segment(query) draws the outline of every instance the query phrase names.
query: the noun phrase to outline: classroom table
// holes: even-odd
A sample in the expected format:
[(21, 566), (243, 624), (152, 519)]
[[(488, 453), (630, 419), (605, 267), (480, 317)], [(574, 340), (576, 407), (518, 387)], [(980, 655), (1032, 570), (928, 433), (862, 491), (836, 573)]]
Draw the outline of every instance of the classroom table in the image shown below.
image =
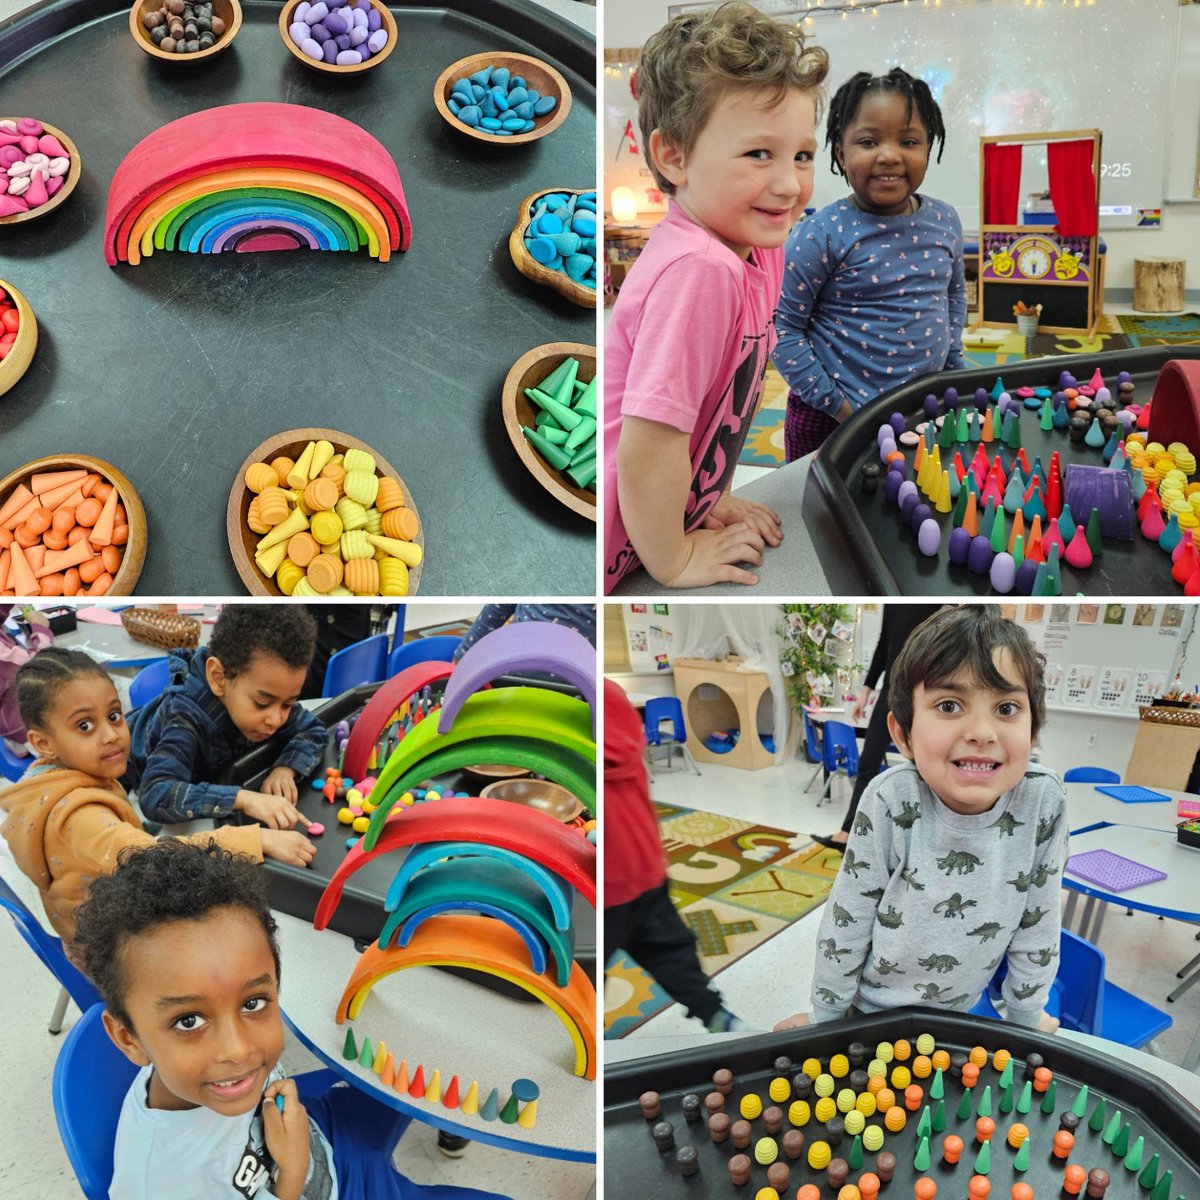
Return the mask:
[[(585, 1162), (595, 1162), (595, 1083), (572, 1074), (574, 1055), (571, 1040), (556, 1016), (544, 1004), (519, 1001), (442, 970), (427, 968), (397, 971), (374, 986), (357, 1020), (338, 1026), (334, 1017), (343, 988), (360, 956), (354, 940), (329, 928), (318, 932), (308, 921), (277, 911), (282, 969), (280, 1004), (291, 1031), (327, 1066), (380, 1101), (449, 1133), (531, 1155)], [(367, 1035), (373, 1047), (382, 1037), (398, 1063), (404, 1057), (411, 1075), (421, 1063), (427, 1082), (434, 1068), (441, 1071), (443, 1091), (456, 1073), (464, 1096), (471, 1081), (478, 1080), (481, 1106), (492, 1087), (498, 1088), (501, 1107), (508, 1098), (514, 1079), (530, 1078), (540, 1086), (537, 1124), (529, 1130), (412, 1098), (385, 1087), (370, 1068), (342, 1058), (347, 1028), (353, 1028), (357, 1042)]]
[(1149, 789), (1161, 793), (1168, 799), (1164, 801), (1129, 803), (1101, 793), (1093, 783), (1067, 783), (1068, 813), (1072, 835), (1079, 834), (1098, 825), (1123, 825), (1169, 832), (1173, 835), (1178, 822), (1177, 809), (1179, 800), (1187, 799), (1200, 802), (1200, 796), (1188, 793), (1159, 788)]
[[(75, 630), (56, 635), (54, 644), (85, 652), (102, 663), (108, 670), (129, 670), (142, 668), (167, 657), (168, 650), (131, 638), (123, 626), (85, 621), (79, 621)], [(211, 635), (212, 623), (199, 614), (190, 614), (200, 621), (200, 645), (206, 645)]]

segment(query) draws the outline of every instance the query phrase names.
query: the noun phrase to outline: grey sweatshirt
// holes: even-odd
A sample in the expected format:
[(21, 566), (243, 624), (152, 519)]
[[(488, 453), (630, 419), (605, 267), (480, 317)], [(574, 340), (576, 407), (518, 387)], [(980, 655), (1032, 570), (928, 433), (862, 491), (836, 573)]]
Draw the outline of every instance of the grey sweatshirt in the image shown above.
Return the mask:
[(863, 796), (842, 863), (822, 916), (812, 991), (812, 1022), (842, 1018), (852, 1004), (865, 1013), (914, 1004), (963, 1011), (973, 1005), (1007, 953), (1009, 970), (1001, 988), (1009, 1020), (1036, 1026), (1058, 969), (1061, 876), (1067, 855), (1068, 824), (1066, 794), (1059, 776), (1031, 762), (1022, 780), (984, 814), (961, 815), (944, 806), (910, 762), (878, 775)]

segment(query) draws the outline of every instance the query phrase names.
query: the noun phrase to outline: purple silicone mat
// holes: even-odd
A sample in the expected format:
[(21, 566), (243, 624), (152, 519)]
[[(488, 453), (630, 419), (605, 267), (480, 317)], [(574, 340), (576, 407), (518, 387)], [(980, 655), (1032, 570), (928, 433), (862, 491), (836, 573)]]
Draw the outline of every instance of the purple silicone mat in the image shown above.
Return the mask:
[(1114, 892), (1120, 892), (1167, 878), (1166, 873), (1103, 849), (1097, 849), (1068, 857), (1066, 869), (1070, 874)]

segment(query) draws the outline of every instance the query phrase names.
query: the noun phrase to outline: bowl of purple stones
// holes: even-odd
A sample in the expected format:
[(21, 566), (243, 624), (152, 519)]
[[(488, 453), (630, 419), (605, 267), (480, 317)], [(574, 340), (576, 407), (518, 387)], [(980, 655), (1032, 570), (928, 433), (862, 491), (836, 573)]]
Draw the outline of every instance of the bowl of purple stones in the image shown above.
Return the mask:
[(454, 129), (476, 140), (510, 145), (528, 143), (548, 135), (564, 122), (571, 108), (571, 91), (564, 77), (552, 65), (528, 55), (509, 52), (485, 52), (460, 59), (445, 69), (434, 84), (434, 101), (438, 112)]
[(369, 70), (383, 62), (391, 53), (397, 41), (397, 23), (387, 5), (369, 0), (356, 0), (351, 4), (338, 5), (321, 0), (300, 0), (296, 3), (285, 3), (279, 16), (279, 32), (288, 50), (306, 66), (332, 74), (354, 74)]
[(242, 25), (242, 11), (238, 0), (136, 0), (130, 12), (130, 32), (145, 52), (158, 59), (194, 63), (216, 56), (231, 45)]

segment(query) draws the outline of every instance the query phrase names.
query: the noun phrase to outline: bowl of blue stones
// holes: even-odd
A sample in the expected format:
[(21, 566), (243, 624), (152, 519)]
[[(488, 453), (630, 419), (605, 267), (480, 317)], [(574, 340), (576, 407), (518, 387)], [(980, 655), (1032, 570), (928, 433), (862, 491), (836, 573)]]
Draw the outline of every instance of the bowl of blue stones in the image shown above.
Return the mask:
[(571, 92), (564, 77), (549, 64), (527, 55), (504, 52), (487, 52), (466, 57), (450, 65), (439, 76), (434, 89), (435, 106), (443, 118), (455, 129), (479, 141), (523, 144), (547, 136), (564, 122), (571, 108)]
[(510, 255), (519, 271), (533, 281), (552, 288), (565, 298), (583, 307), (595, 307), (598, 250), (595, 190), (544, 189), (528, 196), (520, 203), (518, 220), (509, 238)]
[(300, 0), (298, 3), (285, 3), (279, 15), (279, 32), (289, 51), (306, 66), (331, 74), (341, 75), (362, 73), (379, 65), (392, 53), (397, 41), (397, 23), (389, 8), (372, 0), (356, 0), (352, 3), (339, 5), (333, 2)]

